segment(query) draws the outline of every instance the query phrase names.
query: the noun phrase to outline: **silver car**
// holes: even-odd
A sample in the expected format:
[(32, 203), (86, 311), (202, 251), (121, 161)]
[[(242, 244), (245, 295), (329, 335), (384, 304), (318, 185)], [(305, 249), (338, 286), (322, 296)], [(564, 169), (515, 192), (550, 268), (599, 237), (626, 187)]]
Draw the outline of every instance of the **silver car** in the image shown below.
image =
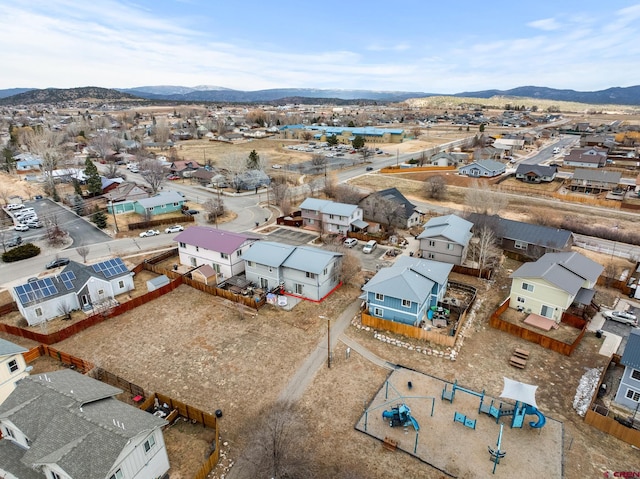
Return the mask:
[(625, 311), (605, 311), (603, 314), (604, 317), (613, 321), (619, 322), (624, 324), (628, 324), (634, 326), (638, 326), (637, 318), (635, 314)]

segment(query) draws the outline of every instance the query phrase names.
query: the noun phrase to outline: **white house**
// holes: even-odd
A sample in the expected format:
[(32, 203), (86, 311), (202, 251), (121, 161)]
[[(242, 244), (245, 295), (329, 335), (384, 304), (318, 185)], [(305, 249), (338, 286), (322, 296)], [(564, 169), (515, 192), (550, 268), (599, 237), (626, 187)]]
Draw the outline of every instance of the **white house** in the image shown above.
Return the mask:
[(115, 399), (122, 390), (71, 370), (62, 370), (26, 377), (18, 383), (15, 389), (0, 406), (0, 430), (3, 436), (0, 442), (0, 477), (27, 479), (93, 479), (160, 478), (169, 470), (169, 461), (161, 428), (168, 424), (165, 420)]
[(368, 226), (363, 220), (363, 210), (359, 206), (314, 198), (306, 198), (300, 206), (303, 222), (303, 226), (309, 229), (320, 231), (324, 233), (345, 234), (349, 231), (353, 230), (352, 225), (359, 230)]
[(246, 278), (262, 289), (271, 290), (278, 287), (283, 287), (286, 292), (307, 299), (316, 301), (323, 298), (339, 285), (340, 277), (340, 269), (342, 254), (305, 246), (292, 246), (274, 242), (262, 241), (253, 245), (244, 256)]
[(196, 267), (203, 265), (210, 265), (218, 276), (217, 282), (219, 283), (233, 276), (240, 274), (246, 270), (243, 255), (259, 238), (255, 236), (227, 231), (203, 226), (191, 226), (174, 237), (179, 246), (178, 250), (181, 264)]
[(54, 275), (26, 283), (12, 288), (10, 292), (17, 305), (20, 312), (30, 325), (35, 325), (66, 314), (71, 311), (80, 309), (89, 310), (113, 300), (115, 296), (122, 294), (134, 289), (133, 273), (126, 266), (120, 258), (116, 258), (91, 265), (85, 265), (72, 261), (60, 272)]
[(26, 364), (22, 354), (28, 350), (9, 341), (0, 338), (0, 403), (1, 405), (4, 401), (15, 388), (18, 381), (29, 374), (26, 368)]

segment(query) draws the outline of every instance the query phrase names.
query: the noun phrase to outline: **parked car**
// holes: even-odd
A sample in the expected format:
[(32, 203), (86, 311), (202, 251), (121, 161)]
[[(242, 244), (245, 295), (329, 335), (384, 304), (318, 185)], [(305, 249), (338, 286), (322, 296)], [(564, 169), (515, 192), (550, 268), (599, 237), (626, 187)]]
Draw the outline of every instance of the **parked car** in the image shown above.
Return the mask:
[(184, 230), (184, 227), (181, 225), (174, 225), (165, 229), (165, 233), (173, 233), (180, 232)]
[(638, 326), (637, 318), (635, 314), (625, 311), (605, 311), (603, 314), (604, 317), (610, 320), (634, 326)]
[(33, 221), (28, 221), (25, 223), (28, 227), (29, 228), (38, 229), (36, 228), (41, 228), (43, 227), (42, 223), (37, 220), (31, 220)]
[(35, 195), (34, 198), (35, 200), (39, 200), (43, 199), (43, 195)]
[(357, 245), (358, 243), (357, 239), (355, 238), (348, 238), (344, 240), (344, 243), (343, 243), (345, 247), (351, 248)]
[(280, 169), (283, 167), (279, 164), (275, 164), (271, 166), (273, 167), (271, 168), (276, 169)]
[(167, 179), (172, 181), (181, 179), (180, 178), (180, 176), (175, 174), (171, 174), (167, 176)]
[(189, 210), (185, 210), (181, 211), (184, 212), (182, 213), (188, 216), (199, 214), (199, 210), (191, 209), (187, 209)]
[(45, 267), (47, 269), (52, 269), (69, 264), (70, 260), (67, 258), (58, 258), (46, 264)]
[(157, 230), (146, 230), (148, 231), (141, 232), (139, 235), (140, 238), (155, 236), (155, 235), (159, 235), (161, 233)]
[(377, 241), (375, 240), (371, 240), (367, 242), (363, 248), (363, 253), (368, 254), (372, 253), (376, 248), (377, 246)]
[(19, 246), (22, 242), (22, 237), (20, 236), (16, 236), (10, 240), (6, 243), (6, 246), (9, 248)]
[(17, 223), (14, 228), (17, 231), (22, 231), (20, 232), (28, 231), (29, 229), (29, 227), (25, 224), (21, 223)]
[(15, 210), (23, 208), (25, 206), (22, 204), (8, 204), (6, 207), (7, 210)]
[(366, 171), (373, 171), (374, 168), (371, 166), (367, 166), (366, 169)]

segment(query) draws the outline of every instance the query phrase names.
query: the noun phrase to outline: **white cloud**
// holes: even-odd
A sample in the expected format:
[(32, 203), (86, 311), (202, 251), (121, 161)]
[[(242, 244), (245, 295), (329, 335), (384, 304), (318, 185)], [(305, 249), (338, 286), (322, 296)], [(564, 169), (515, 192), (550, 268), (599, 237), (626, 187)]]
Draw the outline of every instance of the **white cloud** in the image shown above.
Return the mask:
[(528, 26), (538, 29), (546, 31), (552, 31), (560, 29), (561, 26), (556, 19), (552, 18), (548, 18), (534, 21), (527, 23)]

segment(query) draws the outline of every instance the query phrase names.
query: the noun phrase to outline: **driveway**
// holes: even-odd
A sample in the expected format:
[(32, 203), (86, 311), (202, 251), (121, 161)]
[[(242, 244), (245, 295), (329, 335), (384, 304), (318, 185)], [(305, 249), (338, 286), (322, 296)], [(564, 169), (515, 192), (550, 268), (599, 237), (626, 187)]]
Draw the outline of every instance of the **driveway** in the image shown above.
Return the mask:
[(279, 228), (263, 236), (265, 240), (272, 241), (295, 246), (302, 245), (309, 243), (319, 236), (318, 234), (303, 230), (296, 230), (285, 228)]

